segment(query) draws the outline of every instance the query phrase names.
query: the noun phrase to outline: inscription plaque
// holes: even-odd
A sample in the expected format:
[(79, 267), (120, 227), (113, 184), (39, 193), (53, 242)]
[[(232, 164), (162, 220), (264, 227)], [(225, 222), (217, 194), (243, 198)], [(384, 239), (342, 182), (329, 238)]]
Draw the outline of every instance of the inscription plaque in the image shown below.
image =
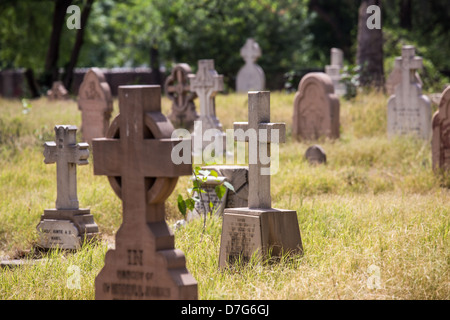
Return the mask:
[(249, 262), (253, 254), (259, 252), (261, 241), (261, 224), (259, 216), (247, 215), (228, 214), (228, 223), (223, 226), (221, 242), (221, 247), (226, 248), (221, 253), (220, 260), (225, 261), (232, 265), (235, 261)]

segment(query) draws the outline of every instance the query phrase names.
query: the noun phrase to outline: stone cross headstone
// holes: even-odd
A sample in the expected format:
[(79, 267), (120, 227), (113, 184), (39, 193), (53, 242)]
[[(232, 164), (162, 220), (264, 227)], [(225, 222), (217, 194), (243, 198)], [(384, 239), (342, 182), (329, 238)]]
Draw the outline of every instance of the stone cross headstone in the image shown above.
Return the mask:
[(308, 148), (305, 153), (305, 159), (311, 164), (319, 164), (326, 163), (326, 154), (322, 147), (318, 145), (313, 145)]
[[(270, 92), (248, 92), (248, 123), (234, 122), (234, 130), (255, 131), (257, 141), (251, 141), (246, 135), (242, 141), (249, 141), (249, 158), (255, 160), (249, 160), (249, 178), (248, 207), (242, 208), (230, 208), (224, 210), (219, 263), (220, 268), (238, 261), (248, 262), (253, 255), (267, 256), (270, 252), (274, 258), (285, 253), (302, 253), (303, 249), (300, 234), (296, 211), (271, 208), (270, 179), (270, 161), (263, 162), (261, 156), (265, 148), (266, 154), (270, 154), (270, 143), (281, 143), (285, 141), (285, 123), (270, 123)], [(272, 141), (272, 130), (278, 134), (278, 141)], [(250, 143), (257, 143), (251, 147)]]
[(191, 92), (189, 82), (188, 75), (192, 73), (190, 66), (184, 63), (180, 63), (174, 67), (170, 75), (166, 78), (164, 89), (167, 96), (172, 102), (172, 107), (171, 112), (168, 117), (176, 128), (180, 128), (192, 129), (193, 127), (194, 121), (198, 119), (198, 115), (195, 108), (196, 108), (193, 100), (197, 97), (196, 93)]
[(66, 89), (61, 81), (57, 81), (53, 82), (52, 87), (51, 89), (47, 91), (47, 96), (49, 100), (66, 100), (70, 97), (69, 96), (67, 89)]
[[(402, 76), (402, 72), (401, 67), (399, 64), (395, 64), (394, 68), (387, 79), (385, 84), (386, 92), (389, 96), (395, 94), (395, 87), (401, 82)], [(417, 71), (414, 73), (415, 81), (415, 82), (421, 86), (422, 88), (423, 84), (423, 83)]]
[[(196, 197), (201, 201), (195, 202), (195, 206), (193, 211), (188, 212), (187, 217), (187, 221), (200, 217), (209, 216), (209, 213), (213, 214), (217, 216), (221, 216), (225, 207), (227, 197), (228, 189), (226, 189), (225, 194), (223, 194), (221, 199), (217, 194), (215, 188), (226, 180), (224, 177), (218, 177), (208, 176), (206, 181), (201, 181), (201, 187), (202, 193), (194, 192), (194, 197)], [(200, 181), (201, 177), (197, 177), (197, 180)]]
[(90, 213), (90, 209), (80, 209), (77, 194), (77, 183), (76, 166), (88, 164), (89, 151), (87, 143), (76, 143), (77, 126), (55, 125), (56, 142), (46, 142), (44, 145), (44, 162), (47, 164), (56, 163), (57, 173), (57, 196), (55, 209), (45, 209), (37, 228), (39, 235), (38, 246), (45, 248), (78, 249), (85, 240), (90, 240), (98, 234), (98, 227), (95, 223), (93, 217)]
[(190, 82), (190, 90), (195, 93), (196, 93), (199, 99), (200, 109), (200, 121), (202, 121), (202, 126), (204, 130), (209, 129), (219, 129), (223, 132), (222, 125), (216, 116), (215, 107), (215, 97), (218, 92), (223, 90), (224, 86), (223, 79), (223, 75), (219, 75), (214, 68), (214, 60), (210, 59), (198, 60), (198, 72), (194, 75), (192, 74), (188, 75)]
[(292, 134), (295, 139), (302, 140), (315, 140), (321, 137), (326, 137), (331, 139), (335, 139), (339, 138), (340, 120), (340, 104), (339, 100), (335, 94), (332, 82), (329, 76), (324, 73), (316, 72), (312, 72), (304, 76), (299, 83), (298, 90), (294, 97), (294, 105)]
[(93, 153), (94, 175), (107, 175), (111, 186), (122, 201), (123, 222), (116, 234), (115, 249), (106, 253), (104, 267), (97, 276), (95, 282), (96, 299), (197, 299), (197, 283), (185, 266), (185, 257), (182, 251), (174, 248), (174, 234), (165, 221), (165, 202), (175, 187), (179, 176), (192, 174), (192, 166), (188, 164), (175, 165), (171, 159), (172, 148), (182, 141), (170, 138), (174, 129), (171, 123), (161, 112), (161, 86), (147, 86), (119, 86), (119, 115), (113, 120), (105, 138), (93, 139)]
[(422, 94), (421, 87), (414, 76), (415, 72), (423, 66), (422, 57), (415, 57), (415, 50), (413, 46), (403, 46), (402, 51), (402, 57), (396, 58), (396, 67), (401, 68), (401, 83), (395, 88), (395, 94), (390, 97), (388, 101), (387, 124), (388, 132), (388, 136), (408, 134), (413, 134), (423, 139), (429, 139), (431, 132), (431, 104), (429, 98)]
[(238, 92), (259, 91), (264, 90), (265, 86), (265, 75), (263, 70), (257, 63), (256, 65), (256, 61), (261, 55), (261, 50), (257, 42), (251, 38), (247, 38), (245, 45), (241, 48), (240, 53), (245, 62), (245, 64), (239, 71), (236, 78), (236, 91)]
[(109, 85), (106, 81), (103, 72), (98, 68), (95, 67), (88, 70), (84, 77), (79, 89), (78, 107), (82, 114), (82, 124), (81, 128), (83, 139), (90, 144), (93, 138), (97, 138), (104, 137), (109, 126), (109, 122), (113, 108), (113, 101)]
[(330, 76), (333, 83), (335, 93), (339, 96), (345, 95), (347, 90), (345, 84), (340, 82), (342, 77), (341, 75), (341, 71), (343, 67), (343, 50), (336, 48), (331, 48), (331, 64), (325, 67), (325, 73)]
[[(224, 149), (226, 145), (225, 143), (226, 137), (222, 125), (216, 116), (215, 105), (215, 97), (218, 92), (223, 90), (224, 86), (223, 80), (223, 76), (218, 74), (214, 68), (214, 60), (210, 59), (198, 60), (198, 72), (194, 75), (192, 74), (188, 75), (190, 82), (190, 90), (196, 93), (199, 99), (200, 111), (200, 118), (196, 121), (196, 125), (201, 125), (201, 131), (198, 127), (194, 127), (194, 132), (192, 136), (193, 142), (196, 135), (201, 133), (203, 138), (205, 131), (215, 128), (216, 132), (213, 139), (221, 139)], [(202, 140), (202, 149), (211, 142), (206, 140)], [(194, 149), (194, 153), (198, 152)]]
[(450, 87), (447, 87), (442, 94), (438, 109), (433, 116), (432, 123), (432, 140), (431, 144), (432, 148), (432, 166), (435, 171), (441, 169), (446, 171), (450, 170)]

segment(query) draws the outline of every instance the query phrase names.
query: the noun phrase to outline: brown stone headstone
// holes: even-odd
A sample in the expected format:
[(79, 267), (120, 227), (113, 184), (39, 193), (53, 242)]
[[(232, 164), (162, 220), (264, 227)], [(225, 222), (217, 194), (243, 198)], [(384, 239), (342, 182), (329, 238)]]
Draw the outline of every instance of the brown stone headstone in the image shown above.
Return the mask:
[(190, 91), (190, 87), (188, 75), (192, 73), (190, 66), (184, 63), (180, 63), (175, 66), (165, 82), (164, 90), (169, 99), (172, 100), (172, 110), (168, 117), (176, 128), (184, 128), (189, 130), (193, 128), (194, 123), (199, 117), (196, 111), (196, 107), (193, 100), (197, 97), (196, 93)]
[(105, 137), (106, 132), (109, 126), (109, 122), (113, 108), (113, 101), (109, 85), (106, 81), (103, 72), (98, 68), (92, 68), (85, 74), (84, 79), (79, 88), (78, 107), (82, 114), (82, 124), (81, 129), (84, 141), (90, 143), (93, 138)]
[(434, 115), (432, 121), (432, 165), (434, 170), (442, 169), (447, 171), (450, 170), (450, 87), (447, 87), (442, 94), (438, 109)]
[(314, 72), (306, 74), (299, 83), (298, 90), (294, 98), (293, 126), (292, 131), (293, 137), (299, 140), (315, 140), (323, 136), (332, 139), (339, 138), (339, 127), (340, 105), (338, 97), (334, 93), (333, 83), (330, 77), (324, 73), (318, 72)]
[[(266, 257), (270, 254), (273, 257), (279, 257), (283, 254), (291, 254), (302, 253), (303, 250), (296, 211), (272, 208), (270, 189), (271, 159), (267, 164), (261, 155), (265, 152), (270, 152), (270, 143), (283, 143), (285, 139), (285, 123), (270, 123), (270, 92), (248, 92), (248, 113), (249, 119), (248, 123), (238, 122), (234, 124), (235, 136), (239, 141), (249, 141), (249, 162), (248, 177), (249, 181), (248, 200), (248, 207), (224, 209), (223, 222), (219, 260), (219, 267), (223, 268), (237, 261), (248, 262), (255, 255)], [(237, 130), (247, 132), (243, 136)], [(256, 137), (256, 141), (250, 139), (251, 135)], [(279, 138), (274, 140), (274, 135)]]
[(52, 85), (51, 89), (47, 91), (47, 96), (49, 100), (66, 100), (70, 97), (69, 96), (67, 89), (66, 89), (61, 81), (55, 81)]
[(114, 191), (122, 199), (123, 222), (116, 235), (116, 248), (107, 252), (105, 258), (105, 265), (95, 280), (96, 299), (197, 299), (197, 282), (187, 270), (184, 253), (174, 247), (174, 234), (165, 221), (165, 201), (175, 188), (179, 175), (191, 175), (192, 169), (190, 164), (175, 165), (171, 159), (172, 149), (182, 140), (172, 139), (171, 135), (174, 129), (171, 123), (161, 112), (161, 86), (119, 86), (119, 106), (120, 114), (113, 120), (105, 138), (93, 139), (94, 175), (106, 175)]

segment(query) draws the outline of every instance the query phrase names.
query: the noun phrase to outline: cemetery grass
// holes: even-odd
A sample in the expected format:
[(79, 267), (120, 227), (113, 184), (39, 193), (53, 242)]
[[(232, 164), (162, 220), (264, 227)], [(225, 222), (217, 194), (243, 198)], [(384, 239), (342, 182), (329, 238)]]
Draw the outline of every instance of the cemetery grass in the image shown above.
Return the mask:
[[(279, 171), (272, 176), (272, 207), (296, 210), (304, 249), (303, 256), (283, 256), (280, 261), (260, 261), (256, 259), (245, 265), (237, 264), (225, 271), (218, 270), (218, 261), (222, 223), (220, 218), (208, 217), (205, 227), (200, 219), (175, 230), (175, 246), (185, 252), (187, 268), (198, 282), (198, 299), (450, 299), (450, 257), (449, 250), (450, 208), (450, 177), (432, 172), (430, 142), (404, 137), (388, 140), (386, 136), (386, 115), (387, 95), (371, 92), (361, 93), (352, 101), (341, 100), (341, 138), (335, 141), (324, 139), (318, 142), (327, 152), (327, 165), (310, 166), (302, 157), (311, 142), (295, 142), (291, 136), (293, 94), (272, 92), (271, 97), (271, 118), (273, 122), (286, 122), (288, 141), (280, 146)], [(43, 162), (43, 141), (54, 141), (54, 124), (74, 124), (80, 127), (81, 117), (75, 101), (48, 101), (43, 98), (23, 104), (20, 100), (0, 100), (0, 258), (19, 258), (36, 263), (13, 268), (0, 269), (0, 299), (95, 299), (94, 279), (103, 266), (105, 252), (114, 245), (114, 235), (121, 223), (121, 203), (108, 184), (106, 177), (93, 175), (92, 156), (88, 165), (77, 167), (79, 207), (89, 207), (102, 234), (99, 243), (85, 245), (79, 252), (54, 251), (40, 252), (33, 248), (36, 241), (36, 226), (44, 209), (53, 208), (56, 197), (56, 167)], [(232, 128), (233, 121), (247, 121), (247, 96), (240, 94), (219, 95), (216, 99), (217, 114), (225, 129)], [(167, 221), (170, 226), (182, 217), (176, 206), (178, 193), (186, 197), (190, 177), (181, 177), (174, 191), (166, 203)], [(163, 113), (167, 115), (170, 109), (170, 101), (163, 96), (162, 103)], [(73, 287), (78, 269), (80, 285)], [(115, 99), (113, 116), (118, 113), (118, 105)]]

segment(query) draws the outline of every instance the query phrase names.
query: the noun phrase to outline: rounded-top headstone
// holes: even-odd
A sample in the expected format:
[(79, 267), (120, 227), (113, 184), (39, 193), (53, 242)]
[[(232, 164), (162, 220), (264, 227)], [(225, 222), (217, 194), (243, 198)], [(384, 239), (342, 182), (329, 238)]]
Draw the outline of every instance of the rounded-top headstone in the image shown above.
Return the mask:
[(294, 105), (292, 135), (298, 140), (315, 140), (323, 136), (332, 139), (339, 138), (339, 128), (340, 124), (339, 120), (340, 106), (339, 98), (335, 95), (332, 80), (327, 74), (319, 72), (311, 72), (304, 76), (299, 83), (298, 90), (294, 97)]
[(313, 145), (308, 148), (305, 153), (305, 159), (311, 164), (319, 164), (326, 163), (326, 154), (324, 150), (321, 146), (317, 145)]

